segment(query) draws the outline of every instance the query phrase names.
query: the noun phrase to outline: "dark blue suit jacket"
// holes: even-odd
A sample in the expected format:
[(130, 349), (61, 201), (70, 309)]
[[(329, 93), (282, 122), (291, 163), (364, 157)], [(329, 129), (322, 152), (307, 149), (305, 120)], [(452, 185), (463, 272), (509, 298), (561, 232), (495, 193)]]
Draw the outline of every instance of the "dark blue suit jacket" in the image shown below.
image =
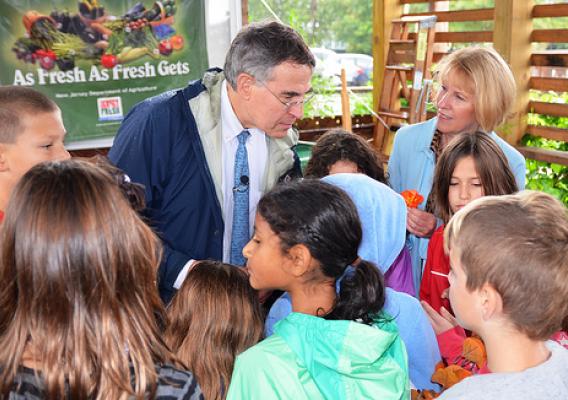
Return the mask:
[[(161, 298), (167, 303), (175, 292), (173, 285), (180, 271), (188, 260), (222, 259), (223, 232), (224, 228), (221, 209), (199, 135), (196, 122), (188, 105), (188, 100), (197, 96), (206, 89), (200, 80), (191, 83), (184, 89), (170, 91), (148, 99), (136, 105), (128, 114), (121, 125), (109, 154), (110, 160), (129, 175), (132, 181), (144, 184), (147, 207), (144, 215), (163, 241), (164, 251), (158, 279)], [(296, 153), (294, 167), (285, 177), (301, 176), (299, 160)]]

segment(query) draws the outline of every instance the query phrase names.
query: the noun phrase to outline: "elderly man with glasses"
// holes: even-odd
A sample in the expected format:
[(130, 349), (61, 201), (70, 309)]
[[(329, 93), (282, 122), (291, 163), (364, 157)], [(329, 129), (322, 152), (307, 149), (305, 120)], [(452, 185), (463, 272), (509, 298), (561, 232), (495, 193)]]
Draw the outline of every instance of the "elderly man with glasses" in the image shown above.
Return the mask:
[(201, 80), (191, 83), (184, 89), (169, 92), (146, 100), (135, 106), (122, 123), (109, 154), (111, 161), (126, 172), (132, 180), (144, 185), (147, 205), (145, 215), (164, 241), (164, 253), (159, 272), (159, 288), (163, 301), (168, 302), (195, 260), (216, 259), (238, 265), (246, 264), (241, 250), (251, 237), (257, 202), (264, 193), (280, 180), (301, 176), (299, 160), (294, 149), (299, 137), (292, 126), (303, 114), (303, 105), (311, 96), (310, 80), (316, 61), (299, 34), (278, 21), (247, 25), (234, 39), (226, 58), (224, 70), (209, 69)]

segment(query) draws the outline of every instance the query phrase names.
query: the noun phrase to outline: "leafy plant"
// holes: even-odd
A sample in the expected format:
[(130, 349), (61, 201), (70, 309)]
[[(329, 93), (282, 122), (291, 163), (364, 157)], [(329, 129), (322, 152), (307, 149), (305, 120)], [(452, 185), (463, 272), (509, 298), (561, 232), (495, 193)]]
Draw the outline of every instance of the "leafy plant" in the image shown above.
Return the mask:
[[(546, 192), (556, 197), (568, 206), (568, 166), (527, 159), (527, 188)], [(568, 152), (568, 142), (559, 141), (542, 138), (530, 135), (525, 135), (521, 141), (523, 145)], [(528, 123), (532, 125), (543, 126), (550, 126), (559, 128), (568, 129), (568, 118), (529, 113), (528, 116)], [(532, 90), (530, 93), (530, 99), (551, 103), (568, 103), (568, 93), (542, 92)]]
[[(568, 206), (568, 167), (562, 165), (527, 159), (526, 163), (527, 169), (527, 183), (526, 188), (546, 192), (556, 197)], [(525, 135), (522, 140), (523, 145), (537, 147), (554, 150), (568, 151), (568, 143), (545, 139), (529, 135)]]
[(350, 98), (351, 111), (352, 115), (358, 115), (358, 116), (371, 114), (370, 110), (372, 110), (373, 103), (372, 100), (372, 92), (366, 92), (362, 93), (351, 93)]
[(336, 101), (336, 90), (331, 78), (326, 78), (316, 74), (312, 77), (311, 84), (314, 94), (314, 98), (309, 102), (304, 105), (304, 118), (323, 117), (334, 117), (336, 113), (333, 106)]
[[(341, 96), (337, 88), (333, 83), (331, 78), (325, 78), (318, 75), (314, 75), (311, 81), (312, 89), (315, 94), (313, 99), (304, 105), (304, 118), (325, 117), (334, 117), (341, 113)], [(371, 114), (372, 106), (372, 92), (364, 92), (362, 93), (349, 93), (350, 101), (350, 109), (352, 115), (367, 115)]]

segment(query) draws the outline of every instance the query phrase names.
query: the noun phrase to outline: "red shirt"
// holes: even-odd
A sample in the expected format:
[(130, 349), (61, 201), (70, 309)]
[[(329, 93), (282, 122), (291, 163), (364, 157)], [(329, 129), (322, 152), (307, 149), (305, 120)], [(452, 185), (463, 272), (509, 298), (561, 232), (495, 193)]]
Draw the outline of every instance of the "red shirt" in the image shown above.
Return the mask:
[[(467, 336), (465, 331), (461, 326), (457, 326), (441, 333), (437, 337), (438, 344), (442, 358), (449, 364), (460, 365), (464, 359), (463, 354), (462, 356), (464, 342)], [(470, 371), (476, 374), (486, 374), (491, 372), (488, 370), (486, 361), (480, 368), (475, 368)]]
[(568, 333), (563, 331), (558, 331), (550, 338), (555, 341), (564, 347), (568, 349)]
[[(450, 270), (449, 258), (445, 255), (443, 247), (443, 238), (444, 224), (433, 233), (429, 243), (426, 264), (423, 273), (419, 294), (419, 298), (429, 304), (434, 309), (439, 313), (441, 306), (445, 307), (448, 311), (452, 312), (449, 300), (441, 297), (442, 293), (449, 288), (449, 281), (447, 277)], [(444, 276), (435, 273), (443, 274)]]

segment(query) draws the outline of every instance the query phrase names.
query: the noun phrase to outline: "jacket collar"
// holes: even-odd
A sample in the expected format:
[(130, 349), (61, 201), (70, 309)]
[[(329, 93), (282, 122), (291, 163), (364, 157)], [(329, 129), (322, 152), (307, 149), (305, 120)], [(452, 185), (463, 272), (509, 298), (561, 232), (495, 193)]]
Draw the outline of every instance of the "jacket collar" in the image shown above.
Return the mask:
[(436, 129), (437, 123), (437, 116), (429, 120), (422, 122), (425, 132), (417, 137), (418, 142), (419, 140), (418, 147), (425, 151), (430, 152), (430, 148), (433, 137)]
[[(221, 90), (225, 80), (225, 75), (220, 69), (210, 69), (204, 75), (201, 82), (205, 90), (189, 100), (189, 106), (195, 119), (207, 162), (213, 181), (219, 204), (223, 204), (222, 189), (222, 161), (220, 156), (222, 149), (221, 98)], [(275, 184), (279, 177), (289, 170), (293, 166), (294, 154), (291, 148), (297, 144), (299, 135), (294, 129), (290, 129), (286, 137), (277, 139), (269, 138), (267, 165), (261, 189), (264, 192), (268, 190)]]

